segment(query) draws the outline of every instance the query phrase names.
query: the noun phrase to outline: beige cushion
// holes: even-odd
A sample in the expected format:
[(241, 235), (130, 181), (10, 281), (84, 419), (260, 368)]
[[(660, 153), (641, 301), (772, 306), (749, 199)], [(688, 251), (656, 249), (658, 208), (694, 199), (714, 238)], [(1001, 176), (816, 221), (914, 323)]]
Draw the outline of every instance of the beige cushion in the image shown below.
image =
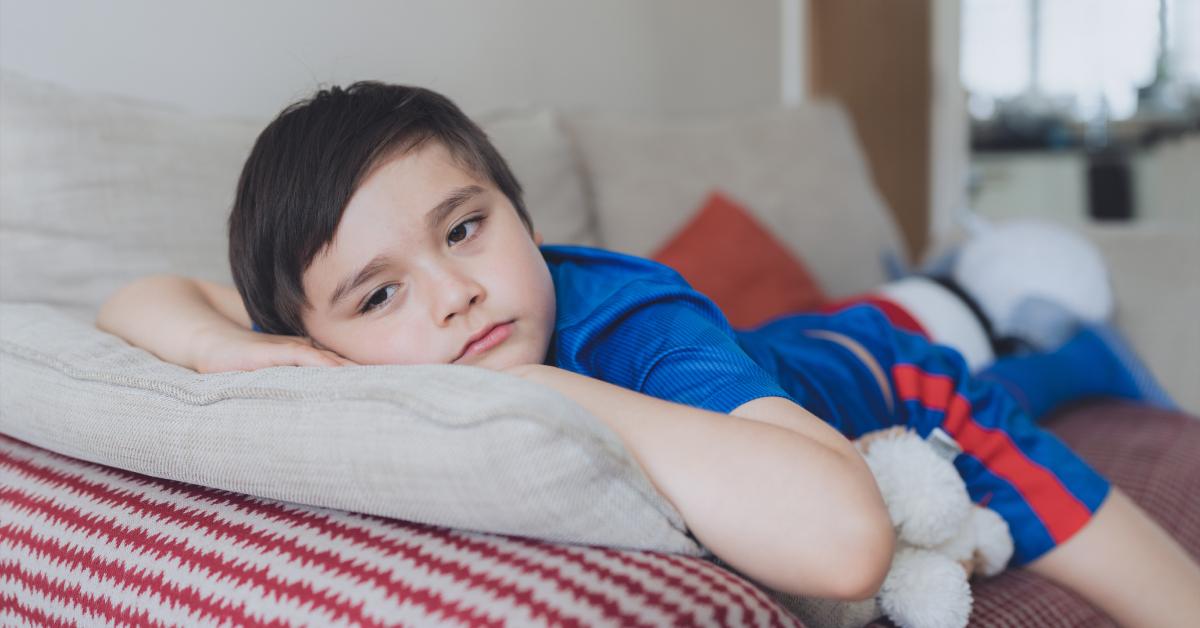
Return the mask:
[(497, 112), (479, 117), (479, 122), (522, 185), (527, 209), (536, 229), (541, 231), (547, 243), (596, 245), (592, 215), (586, 204), (583, 180), (557, 115), (545, 109), (539, 110)]
[[(0, 270), (0, 300), (54, 303), (88, 318), (113, 291), (134, 278), (161, 271), (230, 283), (225, 227), (238, 174), (253, 141), (267, 120), (207, 118), (146, 102), (67, 89), (5, 72), (0, 73)], [(582, 183), (556, 119), (545, 110), (488, 115), (485, 128), (526, 188), (526, 197), (534, 222), (550, 242), (593, 243)]]
[(80, 93), (6, 73), (0, 76), (0, 254), (0, 300), (47, 302), (85, 312), (96, 309), (116, 288), (134, 278), (156, 272), (173, 272), (229, 283), (224, 229), (238, 173), (260, 126), (260, 121), (203, 118), (157, 105), (104, 95)]
[(501, 373), (467, 366), (278, 367), (254, 371), (203, 375), (167, 363), (45, 305), (0, 304), (0, 432), (66, 455), (149, 475), (260, 496), (459, 528), (569, 542), (701, 554), (678, 513), (653, 488), (615, 434), (579, 406), (549, 388)]
[(1200, 307), (1200, 237), (1200, 225), (1093, 225), (1083, 231), (1100, 249), (1109, 269), (1116, 305), (1115, 318), (1117, 324), (1170, 395), (1187, 412), (1200, 415), (1200, 326), (1197, 322), (1197, 311)]
[(650, 254), (686, 223), (712, 189), (720, 189), (752, 211), (803, 259), (826, 291), (833, 296), (862, 292), (881, 284), (887, 278), (880, 259), (883, 252), (903, 253), (897, 229), (872, 183), (847, 118), (835, 105), (813, 102), (794, 110), (731, 115), (665, 119), (612, 114), (577, 114), (566, 117), (567, 127), (575, 142), (592, 190), (599, 234), (605, 247), (640, 255)]

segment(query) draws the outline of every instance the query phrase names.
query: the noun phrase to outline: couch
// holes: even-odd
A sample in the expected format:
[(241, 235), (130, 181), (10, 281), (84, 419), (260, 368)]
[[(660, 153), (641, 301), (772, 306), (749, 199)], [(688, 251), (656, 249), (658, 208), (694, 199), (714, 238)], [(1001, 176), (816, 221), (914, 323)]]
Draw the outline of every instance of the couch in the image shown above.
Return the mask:
[[(286, 368), (203, 376), (163, 362), (91, 326), (98, 305), (121, 284), (146, 273), (169, 272), (228, 282), (223, 229), (238, 169), (263, 120), (208, 118), (151, 103), (63, 88), (4, 72), (0, 94), (0, 623), (539, 625), (844, 625), (871, 619), (822, 616), (804, 601), (758, 586), (705, 551), (612, 434), (567, 399), (515, 378), (468, 367)], [(835, 105), (817, 102), (794, 109), (666, 120), (598, 112), (502, 111), (478, 118), (522, 180), (534, 222), (550, 242), (589, 243), (647, 256), (678, 232), (714, 189), (738, 200), (800, 259), (829, 299), (868, 292), (888, 279), (885, 261), (911, 258), (872, 182), (847, 116)], [(1200, 556), (1200, 425), (1192, 416), (1107, 399), (1061, 410), (1047, 425), (1156, 517), (1195, 556)], [(1112, 263), (1121, 324), (1187, 410), (1195, 413), (1199, 332), (1188, 314), (1200, 302), (1193, 235), (1153, 226), (1089, 231)], [(975, 585), (974, 625), (1098, 625), (1109, 620), (1076, 596), (1026, 572), (1012, 571)]]

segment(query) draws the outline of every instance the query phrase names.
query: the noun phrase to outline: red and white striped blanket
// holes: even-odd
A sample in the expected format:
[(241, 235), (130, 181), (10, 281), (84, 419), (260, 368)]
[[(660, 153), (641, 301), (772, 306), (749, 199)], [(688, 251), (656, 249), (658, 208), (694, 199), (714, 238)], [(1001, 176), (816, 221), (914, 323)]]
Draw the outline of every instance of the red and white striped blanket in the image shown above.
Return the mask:
[[(0, 625), (385, 625), (737, 625), (794, 626), (800, 623), (751, 583), (705, 560), (659, 553), (557, 544), (520, 538), (468, 532), (262, 499), (146, 477), (61, 456), (0, 435)], [(1054, 431), (1149, 512), (1195, 556), (1200, 557), (1200, 423), (1187, 415), (1120, 403), (1105, 403), (1070, 410), (1049, 425)], [(1072, 625), (1111, 625), (1105, 616), (1073, 594), (1021, 569), (977, 583), (972, 625), (1044, 626), (1048, 621)]]
[(71, 625), (523, 625), (588, 626), (736, 625), (795, 626), (799, 622), (751, 583), (704, 560), (660, 553), (569, 545), (464, 531), (262, 499), (138, 475), (58, 455), (0, 435), (0, 625)]

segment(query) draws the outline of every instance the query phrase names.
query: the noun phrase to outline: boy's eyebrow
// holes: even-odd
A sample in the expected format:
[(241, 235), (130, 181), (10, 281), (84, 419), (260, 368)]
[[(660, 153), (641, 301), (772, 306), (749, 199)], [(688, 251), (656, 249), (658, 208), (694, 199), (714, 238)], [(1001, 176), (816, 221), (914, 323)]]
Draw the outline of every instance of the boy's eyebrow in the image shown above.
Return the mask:
[[(427, 228), (433, 230), (452, 212), (475, 196), (484, 192), (483, 188), (477, 185), (469, 185), (457, 188), (427, 213), (425, 217)], [(342, 280), (336, 287), (329, 300), (329, 306), (332, 310), (340, 300), (386, 267), (389, 260), (387, 256), (380, 253), (354, 274)]]
[(329, 306), (332, 310), (344, 297), (384, 269), (388, 264), (389, 259), (385, 254), (379, 254), (352, 276), (342, 280), (337, 286), (329, 300)]
[(456, 189), (426, 214), (427, 228), (432, 229), (439, 225), (445, 218), (449, 214), (476, 195), (484, 192), (483, 188), (477, 185), (468, 185)]

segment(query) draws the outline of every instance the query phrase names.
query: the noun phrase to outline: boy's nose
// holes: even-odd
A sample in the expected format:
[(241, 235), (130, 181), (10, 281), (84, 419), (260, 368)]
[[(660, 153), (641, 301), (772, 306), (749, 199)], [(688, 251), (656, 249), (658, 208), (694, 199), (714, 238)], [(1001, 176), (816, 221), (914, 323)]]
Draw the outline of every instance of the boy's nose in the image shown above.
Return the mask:
[(456, 315), (465, 313), (471, 306), (476, 304), (484, 297), (484, 291), (479, 282), (466, 275), (455, 272), (446, 272), (441, 276), (435, 279), (437, 286), (435, 290), (435, 319), (444, 323), (449, 321)]

